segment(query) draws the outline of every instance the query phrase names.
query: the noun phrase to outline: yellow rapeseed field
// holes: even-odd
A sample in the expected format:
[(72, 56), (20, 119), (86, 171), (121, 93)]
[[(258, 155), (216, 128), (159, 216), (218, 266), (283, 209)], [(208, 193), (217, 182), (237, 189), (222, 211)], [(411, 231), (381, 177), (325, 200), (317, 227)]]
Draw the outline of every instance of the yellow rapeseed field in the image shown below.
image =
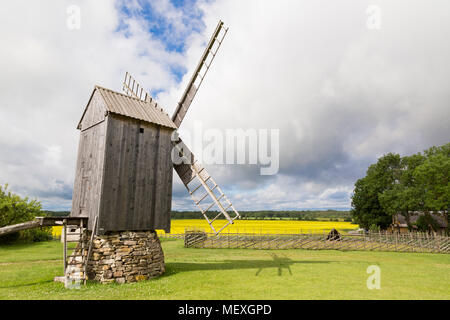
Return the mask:
[[(230, 233), (253, 233), (276, 234), (289, 234), (302, 232), (307, 233), (311, 232), (316, 233), (321, 233), (329, 231), (334, 228), (344, 233), (349, 230), (357, 229), (358, 225), (347, 222), (319, 221), (276, 220), (236, 220), (234, 224), (227, 227), (223, 232)], [(205, 219), (188, 219), (184, 220), (171, 220), (171, 234), (179, 234), (184, 233), (186, 228), (194, 228), (210, 232), (211, 230)], [(53, 236), (57, 237), (61, 237), (62, 227), (58, 226), (52, 229)], [(216, 220), (213, 225), (217, 230), (227, 222), (224, 220)], [(158, 234), (164, 234), (164, 231), (158, 229)]]
[(62, 233), (62, 226), (55, 226), (53, 227), (52, 228), (52, 233), (53, 237), (60, 237)]
[[(344, 233), (348, 230), (357, 229), (358, 225), (347, 222), (319, 221), (278, 220), (236, 220), (234, 224), (224, 229), (224, 232), (237, 233), (252, 233), (287, 234), (303, 232), (323, 233), (329, 231), (334, 228)], [(200, 219), (188, 219), (184, 220), (171, 220), (171, 233), (175, 234), (180, 233), (184, 233), (186, 228), (194, 228), (201, 229), (207, 232), (211, 230), (206, 220)], [(217, 230), (227, 222), (224, 220), (216, 220), (213, 225)], [(159, 234), (164, 234), (164, 231), (158, 231)]]

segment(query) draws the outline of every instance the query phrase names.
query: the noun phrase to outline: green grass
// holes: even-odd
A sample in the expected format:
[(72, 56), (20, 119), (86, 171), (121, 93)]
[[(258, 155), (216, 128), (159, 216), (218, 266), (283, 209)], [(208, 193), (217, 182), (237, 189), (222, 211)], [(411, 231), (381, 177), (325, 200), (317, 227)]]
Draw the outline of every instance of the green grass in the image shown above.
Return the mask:
[[(69, 290), (64, 288), (63, 284), (53, 282), (53, 278), (62, 274), (62, 245), (57, 241), (43, 243), (0, 246), (0, 299), (450, 299), (450, 255), (409, 253), (290, 250), (206, 249), (183, 248), (183, 240), (166, 240), (162, 242), (166, 261), (166, 274), (160, 278), (142, 282), (122, 285), (105, 285), (90, 283), (78, 290)], [(381, 269), (381, 290), (369, 290), (366, 285), (367, 275), (366, 270), (369, 265), (378, 265)]]

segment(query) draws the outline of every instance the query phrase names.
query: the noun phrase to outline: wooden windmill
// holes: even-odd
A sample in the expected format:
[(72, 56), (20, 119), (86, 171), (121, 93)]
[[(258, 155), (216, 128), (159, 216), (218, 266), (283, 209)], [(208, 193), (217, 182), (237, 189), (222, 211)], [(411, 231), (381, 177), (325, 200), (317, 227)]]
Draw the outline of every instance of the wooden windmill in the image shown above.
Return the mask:
[[(127, 230), (140, 231), (162, 229), (169, 233), (172, 195), (172, 172), (174, 168), (193, 200), (214, 232), (218, 233), (241, 216), (211, 176), (182, 141), (173, 137), (177, 136), (176, 130), (181, 124), (219, 49), (228, 30), (220, 20), (171, 118), (164, 111), (156, 101), (127, 72), (123, 84), (124, 95), (96, 85), (78, 126), (81, 132), (72, 207), (71, 217), (88, 217), (88, 229), (99, 235), (112, 231), (123, 231)], [(226, 221), (222, 226), (215, 228), (212, 222), (224, 217)], [(172, 153), (183, 161), (180, 163), (172, 163)]]

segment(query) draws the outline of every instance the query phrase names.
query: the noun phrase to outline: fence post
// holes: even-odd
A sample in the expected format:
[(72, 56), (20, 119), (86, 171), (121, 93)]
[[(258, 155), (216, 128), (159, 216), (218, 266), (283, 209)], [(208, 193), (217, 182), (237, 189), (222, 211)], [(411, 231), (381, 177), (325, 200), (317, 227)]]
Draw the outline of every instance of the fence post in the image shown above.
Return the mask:
[[(363, 247), (365, 251), (366, 248), (366, 233), (364, 230), (363, 235)], [(370, 235), (370, 230), (369, 233)]]
[(437, 240), (438, 252), (440, 253), (441, 252), (440, 237), (439, 235), (436, 235)]
[(398, 233), (395, 233), (395, 250), (397, 253), (398, 249)]

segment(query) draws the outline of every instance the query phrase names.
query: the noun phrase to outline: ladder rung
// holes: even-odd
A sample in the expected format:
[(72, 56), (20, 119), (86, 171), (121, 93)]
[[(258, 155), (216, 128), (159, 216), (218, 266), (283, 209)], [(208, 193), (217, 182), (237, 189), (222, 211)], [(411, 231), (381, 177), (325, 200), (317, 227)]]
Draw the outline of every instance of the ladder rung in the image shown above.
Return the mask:
[(212, 61), (208, 64), (206, 60), (204, 60), (202, 64), (205, 66), (206, 66), (206, 67), (208, 71), (211, 65)]
[(205, 211), (205, 212), (209, 210), (210, 208), (214, 206), (215, 202), (213, 202)]
[(193, 191), (189, 191), (189, 192), (191, 195), (197, 191), (202, 185), (203, 184), (199, 184)]
[[(193, 191), (190, 191), (190, 193), (191, 195), (197, 191), (202, 185), (203, 184), (199, 184)], [(210, 175), (204, 182), (207, 182), (211, 177)]]
[[(197, 205), (206, 198), (209, 194), (210, 193), (206, 193), (201, 199), (196, 202), (196, 206)], [(217, 184), (214, 188), (210, 189), (210, 191), (213, 191), (217, 186)], [(222, 196), (216, 200), (222, 199), (221, 198), (223, 197), (223, 193)], [(208, 211), (208, 209), (203, 211), (206, 211), (204, 212)]]
[[(186, 186), (186, 188), (188, 184), (193, 181), (196, 177), (196, 175), (192, 176), (190, 180), (185, 184)], [(190, 171), (185, 172), (187, 173)]]
[(224, 228), (233, 223), (228, 221), (228, 223), (227, 223), (218, 231), (215, 233), (220, 233)]
[[(214, 201), (213, 202), (205, 211), (206, 212), (207, 211), (217, 203)], [(219, 202), (220, 198), (222, 198), (224, 196), (223, 193), (221, 197), (217, 199)]]
[(197, 74), (197, 78), (198, 76), (200, 78), (200, 82), (202, 82), (205, 75), (206, 74), (201, 75), (200, 72), (200, 70)]
[(214, 222), (222, 213), (221, 211), (211, 222)]
[(200, 176), (200, 174), (204, 169), (203, 167), (199, 172), (192, 177), (187, 183), (188, 184), (194, 180), (197, 176)]
[[(195, 167), (197, 162), (197, 160), (195, 160), (193, 164), (190, 166), (194, 168), (192, 169), (196, 169), (192, 171), (195, 171), (193, 172), (197, 171), (197, 167)], [(202, 172), (204, 169), (204, 167), (200, 166), (199, 165), (200, 170), (198, 170), (197, 174), (198, 172), (198, 174)]]
[(208, 193), (206, 193), (200, 200), (196, 202), (196, 205), (200, 205), (198, 204), (205, 199), (208, 195)]
[[(219, 214), (210, 222), (214, 222), (220, 215), (223, 215), (222, 211), (221, 213), (220, 211)], [(234, 217), (234, 218), (231, 219), (234, 220), (238, 217)], [(225, 208), (225, 211), (229, 208), (229, 206), (226, 210)]]
[(202, 213), (205, 219), (207, 220), (208, 224), (211, 224), (211, 222), (208, 218), (206, 214), (205, 213), (207, 212), (202, 211)]
[(207, 219), (208, 220), (208, 224), (209, 224), (211, 228), (214, 232), (215, 233), (217, 234), (217, 232), (214, 227), (213, 228), (212, 222), (211, 222)]

